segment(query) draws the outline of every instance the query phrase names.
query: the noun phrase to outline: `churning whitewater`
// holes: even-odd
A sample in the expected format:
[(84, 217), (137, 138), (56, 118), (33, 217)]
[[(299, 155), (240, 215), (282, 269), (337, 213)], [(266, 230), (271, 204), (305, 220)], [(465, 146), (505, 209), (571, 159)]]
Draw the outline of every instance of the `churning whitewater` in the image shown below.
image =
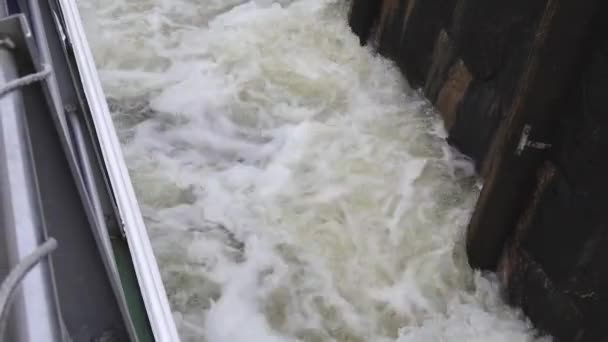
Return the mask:
[(534, 332), (521, 314), (507, 307), (499, 297), (497, 283), (489, 276), (476, 275), (467, 265), (463, 241), (464, 229), (479, 189), (471, 164), (446, 145), (441, 122), (419, 95), (409, 87), (392, 64), (361, 46), (346, 24), (347, 3), (335, 0), (266, 1), (218, 0), (80, 0), (81, 11), (138, 197), (147, 223), (182, 341), (237, 342), (311, 341), (377, 342), (392, 341), (534, 341)]

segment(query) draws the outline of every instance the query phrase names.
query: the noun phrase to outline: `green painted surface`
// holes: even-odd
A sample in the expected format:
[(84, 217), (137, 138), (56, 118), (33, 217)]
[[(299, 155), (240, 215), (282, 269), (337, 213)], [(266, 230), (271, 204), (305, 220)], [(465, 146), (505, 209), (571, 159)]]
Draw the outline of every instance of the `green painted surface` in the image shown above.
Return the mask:
[(111, 237), (112, 245), (123, 289), (126, 299), (132, 321), (135, 327), (139, 342), (151, 342), (155, 341), (145, 307), (132, 261), (127, 242), (123, 238)]

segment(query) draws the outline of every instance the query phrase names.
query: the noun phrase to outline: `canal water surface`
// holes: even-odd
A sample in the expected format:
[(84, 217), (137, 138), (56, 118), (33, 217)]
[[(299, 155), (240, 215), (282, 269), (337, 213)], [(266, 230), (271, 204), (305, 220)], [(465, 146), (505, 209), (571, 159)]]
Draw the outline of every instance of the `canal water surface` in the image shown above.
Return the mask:
[(475, 273), (467, 265), (463, 242), (464, 230), (480, 188), (470, 162), (448, 147), (440, 119), (400, 75), (394, 65), (360, 45), (345, 23), (349, 4), (340, 0), (256, 1), (228, 0), (80, 0), (81, 11), (129, 168), (156, 253), (182, 341), (264, 342), (285, 341), (326, 342), (450, 341), (509, 342), (535, 340), (534, 332), (521, 314), (502, 303), (494, 276)]

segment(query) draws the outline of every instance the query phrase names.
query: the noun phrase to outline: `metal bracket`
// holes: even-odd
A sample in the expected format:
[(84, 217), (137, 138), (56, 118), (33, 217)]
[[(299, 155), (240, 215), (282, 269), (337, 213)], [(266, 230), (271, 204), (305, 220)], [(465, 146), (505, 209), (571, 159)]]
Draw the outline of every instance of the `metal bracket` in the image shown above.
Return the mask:
[(530, 124), (526, 124), (523, 129), (517, 148), (515, 152), (518, 156), (522, 154), (525, 148), (529, 147), (538, 150), (543, 150), (552, 147), (552, 144), (540, 142), (533, 141), (529, 140), (529, 136), (532, 128)]
[(64, 49), (67, 49), (67, 46), (71, 44), (65, 32), (64, 26), (62, 21), (60, 19), (56, 11), (52, 11), (53, 17), (55, 24), (56, 28), (57, 28), (61, 43), (62, 43)]

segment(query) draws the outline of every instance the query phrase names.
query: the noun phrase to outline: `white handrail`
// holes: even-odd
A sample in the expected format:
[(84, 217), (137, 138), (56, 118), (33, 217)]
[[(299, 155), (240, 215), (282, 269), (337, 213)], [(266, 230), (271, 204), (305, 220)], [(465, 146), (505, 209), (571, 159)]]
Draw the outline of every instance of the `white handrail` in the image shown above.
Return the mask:
[(144, 302), (156, 342), (178, 342), (179, 338), (157, 264), (135, 194), (122, 153), (121, 147), (115, 131), (106, 100), (81, 20), (77, 6), (74, 0), (59, 0), (62, 13), (65, 21), (67, 33), (72, 45), (85, 94), (90, 110), (114, 196), (132, 257), (134, 266)]

